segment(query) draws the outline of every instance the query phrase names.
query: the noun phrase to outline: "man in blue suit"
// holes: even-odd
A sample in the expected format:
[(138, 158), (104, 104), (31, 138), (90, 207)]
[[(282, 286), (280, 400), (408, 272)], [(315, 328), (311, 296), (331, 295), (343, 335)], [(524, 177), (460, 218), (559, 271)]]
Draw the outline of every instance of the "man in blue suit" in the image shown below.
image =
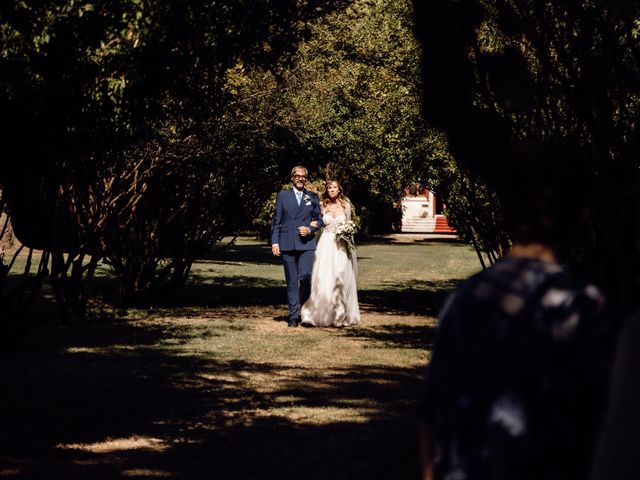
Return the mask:
[(311, 276), (316, 247), (315, 232), (322, 227), (322, 217), (318, 195), (303, 188), (308, 178), (308, 170), (302, 166), (297, 166), (292, 169), (291, 176), (293, 184), (291, 189), (281, 191), (277, 197), (275, 214), (272, 222), (271, 237), (272, 251), (275, 256), (282, 256), (284, 265), (289, 311), (288, 327), (296, 327), (300, 324), (299, 308), (309, 297), (311, 290)]

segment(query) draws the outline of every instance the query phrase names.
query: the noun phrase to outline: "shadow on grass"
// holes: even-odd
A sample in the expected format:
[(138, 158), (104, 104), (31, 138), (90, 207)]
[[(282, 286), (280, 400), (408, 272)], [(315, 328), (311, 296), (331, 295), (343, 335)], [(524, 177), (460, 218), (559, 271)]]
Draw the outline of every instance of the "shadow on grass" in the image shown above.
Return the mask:
[[(245, 306), (261, 306), (282, 305), (286, 303), (286, 292), (284, 281), (269, 280), (262, 277), (242, 276), (222, 276), (208, 277), (192, 274), (187, 285), (177, 289), (168, 289), (159, 294), (155, 294), (152, 299), (144, 303), (141, 307), (184, 308), (190, 307), (199, 308), (204, 307)], [(93, 299), (97, 299), (99, 304), (114, 305), (118, 304), (118, 285), (116, 279), (104, 277), (94, 279), (91, 289)]]
[(376, 342), (390, 348), (399, 348), (416, 349), (424, 351), (433, 349), (436, 333), (436, 326), (422, 325), (418, 326), (403, 324), (395, 324), (393, 325), (384, 325), (373, 328), (364, 326), (360, 326), (345, 331), (345, 335), (351, 337)]
[[(218, 276), (213, 279), (202, 276), (193, 275), (189, 285), (181, 289), (168, 292), (165, 296), (157, 300), (154, 305), (166, 308), (185, 308), (189, 307), (200, 308), (204, 307), (208, 308), (238, 306), (242, 307), (253, 306), (286, 306), (286, 290), (284, 281), (250, 276)], [(362, 310), (380, 313), (404, 315), (436, 315), (450, 292), (456, 287), (460, 280), (451, 280), (433, 281), (415, 280), (409, 283), (388, 282), (377, 288), (367, 288), (357, 291)], [(107, 291), (113, 294), (115, 290), (111, 280), (107, 279), (99, 279), (102, 284), (97, 290), (105, 296)], [(105, 297), (106, 302), (111, 300)]]
[(271, 265), (282, 265), (281, 259), (273, 255), (270, 246), (266, 244), (259, 244), (239, 245), (235, 244), (217, 252), (211, 252), (202, 256), (199, 260), (210, 263), (230, 264), (247, 263)]
[[(197, 283), (198, 277), (194, 278), (194, 283), (178, 291), (172, 292), (157, 304), (164, 307), (209, 307), (242, 306), (286, 306), (286, 289), (283, 281), (273, 280), (258, 277), (240, 276), (222, 276), (215, 278), (215, 282)], [(460, 280), (434, 281), (422, 281), (416, 280), (409, 284), (393, 283), (384, 284), (379, 288), (359, 290), (358, 295), (361, 305), (364, 310), (380, 313), (404, 315), (436, 315), (450, 292), (455, 288)]]
[[(286, 306), (286, 288), (283, 279), (272, 279), (259, 276), (236, 274), (234, 269), (224, 275), (216, 275), (204, 270), (195, 269), (190, 276), (188, 286), (178, 289), (168, 289), (148, 302), (148, 306), (156, 306), (168, 308), (209, 308), (231, 306)], [(427, 281), (416, 280), (409, 282), (388, 282), (374, 288), (360, 289), (358, 293), (363, 309), (380, 313), (399, 314), (436, 315), (448, 294), (457, 284), (459, 280), (437, 281)], [(234, 245), (216, 254), (211, 254), (200, 260), (198, 264), (214, 263), (227, 266), (266, 265), (276, 265), (281, 269), (281, 261), (272, 255), (269, 246), (258, 244)], [(97, 298), (104, 304), (118, 304), (118, 283), (113, 277), (103, 276), (95, 279), (91, 287), (92, 297)], [(443, 240), (429, 240), (423, 244), (442, 243)], [(378, 244), (380, 239), (391, 242), (387, 237), (375, 238)], [(456, 241), (460, 248), (469, 248)], [(372, 257), (360, 257), (361, 261)], [(238, 272), (246, 270), (241, 268)]]
[(461, 280), (453, 280), (433, 281), (415, 280), (409, 283), (402, 284), (396, 283), (388, 283), (377, 289), (369, 289), (359, 290), (358, 295), (361, 305), (364, 309), (386, 314), (409, 314), (433, 316), (437, 315), (448, 295), (458, 285)]
[[(299, 369), (276, 364), (225, 360), (187, 350), (194, 332), (177, 324), (113, 321), (70, 327), (47, 326), (45, 333), (29, 341), (19, 352), (0, 354), (0, 476), (15, 479), (83, 478), (106, 479), (116, 478), (237, 479), (417, 479), (415, 450), (414, 411), (421, 371), (417, 368), (362, 366), (326, 371), (321, 366)], [(285, 282), (250, 276), (194, 277), (185, 289), (168, 294), (160, 305), (171, 308), (278, 305), (285, 309)], [(434, 315), (457, 281), (415, 281), (408, 285), (391, 283), (358, 292), (364, 309), (381, 313)], [(402, 324), (346, 329), (339, 334), (394, 348), (427, 349), (433, 344), (433, 327)], [(208, 261), (231, 262), (277, 263), (266, 246), (236, 246)], [(118, 291), (114, 279), (100, 278), (94, 289), (108, 296)], [(216, 331), (204, 331), (204, 341), (216, 342)], [(231, 321), (228, 326), (216, 328), (242, 329)]]
[[(180, 341), (181, 332), (122, 323), (112, 325), (109, 335), (88, 327), (66, 330), (57, 341), (60, 348), (57, 353), (41, 353), (34, 343), (20, 353), (0, 355), (0, 377), (3, 387), (0, 414), (0, 476), (23, 479), (49, 478), (100, 479), (127, 477), (139, 478), (238, 479), (393, 479), (416, 478), (413, 412), (420, 374), (419, 369), (363, 366), (334, 370), (289, 368), (283, 376), (282, 365), (220, 360), (203, 355), (192, 355), (168, 346), (167, 337)], [(259, 389), (249, 380), (257, 377), (271, 379)], [(335, 416), (354, 411), (360, 416), (340, 418)], [(304, 410), (304, 417), (296, 418), (296, 412)], [(113, 342), (115, 338), (127, 339), (125, 343)]]
[(164, 299), (161, 304), (169, 307), (198, 306), (208, 307), (223, 306), (264, 306), (281, 305), (286, 303), (286, 291), (284, 281), (271, 280), (259, 277), (243, 276), (216, 276), (213, 281), (204, 277), (193, 276), (189, 285), (179, 291), (173, 292)]

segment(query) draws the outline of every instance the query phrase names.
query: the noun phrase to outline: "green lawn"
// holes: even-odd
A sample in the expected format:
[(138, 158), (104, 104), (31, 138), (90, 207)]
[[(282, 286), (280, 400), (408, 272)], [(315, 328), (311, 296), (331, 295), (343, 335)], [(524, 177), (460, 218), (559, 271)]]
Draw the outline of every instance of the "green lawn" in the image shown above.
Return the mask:
[[(186, 290), (169, 294), (156, 309), (131, 311), (127, 317), (111, 318), (108, 309), (89, 325), (62, 327), (42, 317), (19, 351), (0, 356), (2, 391), (0, 451), (0, 478), (140, 478), (247, 479), (251, 478), (332, 479), (412, 478), (415, 474), (414, 411), (420, 376), (427, 362), (433, 338), (437, 309), (456, 282), (479, 269), (473, 250), (454, 242), (391, 243), (388, 238), (358, 247), (362, 324), (348, 329), (287, 329), (283, 270), (266, 245), (243, 238), (237, 244), (212, 257), (203, 259), (194, 266), (192, 281)], [(105, 271), (97, 281), (107, 291), (111, 283)]]

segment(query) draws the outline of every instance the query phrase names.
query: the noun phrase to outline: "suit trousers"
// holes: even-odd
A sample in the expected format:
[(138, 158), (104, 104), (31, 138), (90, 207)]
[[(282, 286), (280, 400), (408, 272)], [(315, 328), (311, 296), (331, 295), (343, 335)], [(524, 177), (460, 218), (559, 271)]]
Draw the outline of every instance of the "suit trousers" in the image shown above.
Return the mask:
[(315, 256), (315, 250), (309, 250), (305, 251), (297, 250), (291, 251), (282, 251), (282, 257), (284, 266), (288, 300), (289, 314), (290, 319), (299, 320), (299, 308), (306, 302), (310, 295), (311, 291), (311, 283), (312, 269)]

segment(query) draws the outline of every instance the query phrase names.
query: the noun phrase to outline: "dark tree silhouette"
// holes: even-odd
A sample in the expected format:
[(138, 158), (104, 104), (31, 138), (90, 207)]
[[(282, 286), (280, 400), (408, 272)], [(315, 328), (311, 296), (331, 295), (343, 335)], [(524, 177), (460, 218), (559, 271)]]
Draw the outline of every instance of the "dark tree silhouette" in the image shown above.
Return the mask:
[(52, 1), (40, 2), (10, 2), (0, 5), (0, 94), (4, 159), (0, 180), (17, 237), (25, 244), (51, 253), (51, 281), (63, 319), (80, 320), (86, 316), (85, 286), (101, 257), (109, 260), (121, 281), (124, 299), (138, 299), (168, 279), (175, 284), (183, 283), (195, 256), (224, 234), (247, 225), (280, 181), (280, 150), (292, 142), (290, 135), (275, 129), (255, 133), (241, 123), (230, 121), (227, 72), (239, 62), (274, 69), (285, 63), (304, 34), (307, 21), (343, 5), (344, 1), (185, 2), (179, 1), (122, 2)]
[[(637, 305), (637, 234), (634, 224), (634, 191), (640, 157), (637, 124), (640, 81), (640, 47), (634, 19), (638, 18), (638, 2), (579, 1), (561, 2), (538, 2), (531, 0), (496, 0), (484, 1), (462, 0), (415, 0), (417, 34), (423, 46), (424, 112), (430, 123), (446, 132), (451, 149), (457, 160), (477, 176), (488, 181), (499, 171), (501, 155), (513, 141), (524, 139), (562, 139), (572, 141), (583, 151), (597, 189), (582, 193), (592, 198), (590, 229), (582, 234), (575, 248), (573, 267), (600, 283), (626, 310)], [(501, 230), (498, 218), (497, 223), (480, 233), (488, 244), (500, 243), (494, 236)]]

